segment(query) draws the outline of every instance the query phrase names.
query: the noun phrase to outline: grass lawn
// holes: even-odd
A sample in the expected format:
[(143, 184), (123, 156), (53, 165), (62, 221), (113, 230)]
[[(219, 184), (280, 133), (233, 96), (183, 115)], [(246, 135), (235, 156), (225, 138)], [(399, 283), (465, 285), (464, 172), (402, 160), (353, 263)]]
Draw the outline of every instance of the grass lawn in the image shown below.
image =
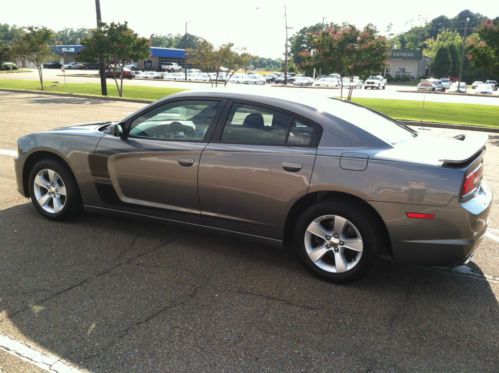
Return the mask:
[[(127, 85), (126, 79), (124, 82), (124, 94), (126, 98), (154, 100), (182, 91), (184, 89), (164, 87), (164, 88), (159, 87), (137, 86)], [(67, 83), (66, 86), (61, 82), (45, 81), (45, 91), (51, 92), (64, 93), (80, 94), (100, 96), (100, 83)], [(39, 81), (31, 80), (26, 80), (0, 79), (0, 88), (13, 89), (33, 90), (40, 91), (40, 86)], [(119, 97), (113, 80), (108, 79), (107, 84), (109, 96)]]
[(410, 100), (398, 100), (359, 98), (354, 97), (353, 101), (357, 103), (373, 109), (396, 119), (407, 120), (472, 125), (494, 127), (499, 127), (499, 106), (471, 104), (429, 102), (425, 102)]
[(33, 70), (27, 69), (19, 69), (15, 70), (0, 70), (0, 74), (6, 74), (23, 73), (30, 72)]
[[(499, 106), (470, 104), (426, 102), (410, 100), (395, 100), (353, 97), (353, 101), (397, 119), (406, 120), (473, 125), (478, 126), (499, 127)], [(178, 88), (139, 86), (127, 85), (125, 80), (124, 85), (125, 98), (153, 100), (179, 92), (183, 90)], [(55, 92), (81, 94), (100, 96), (100, 83), (67, 83), (66, 88), (62, 82), (45, 82), (46, 91)], [(40, 90), (39, 81), (0, 79), (0, 88), (32, 90)], [(108, 91), (110, 96), (118, 97), (115, 85), (113, 80), (108, 80)]]

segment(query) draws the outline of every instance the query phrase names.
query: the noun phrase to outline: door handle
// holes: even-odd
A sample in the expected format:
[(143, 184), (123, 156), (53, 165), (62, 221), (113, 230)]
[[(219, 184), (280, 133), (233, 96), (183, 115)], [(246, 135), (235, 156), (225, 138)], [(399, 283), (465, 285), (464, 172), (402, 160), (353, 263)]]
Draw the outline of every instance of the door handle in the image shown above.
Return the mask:
[(186, 167), (189, 167), (193, 165), (194, 163), (194, 159), (186, 158), (181, 158), (177, 160), (179, 165)]
[(282, 165), (283, 169), (290, 172), (297, 172), (301, 170), (303, 166), (301, 163), (285, 162), (283, 162)]

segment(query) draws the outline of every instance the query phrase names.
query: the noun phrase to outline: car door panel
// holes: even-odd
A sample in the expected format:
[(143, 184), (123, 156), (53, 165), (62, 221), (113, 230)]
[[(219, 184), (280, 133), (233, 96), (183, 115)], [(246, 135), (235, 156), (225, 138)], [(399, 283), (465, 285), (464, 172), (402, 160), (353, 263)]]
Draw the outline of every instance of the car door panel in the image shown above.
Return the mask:
[(313, 168), (316, 152), (316, 148), (306, 148), (278, 146), (246, 145), (211, 143), (203, 150), (199, 170), (199, 192), (202, 216), (206, 224), (225, 229), (277, 239), (281, 239), (286, 215), (296, 200), (307, 193)]

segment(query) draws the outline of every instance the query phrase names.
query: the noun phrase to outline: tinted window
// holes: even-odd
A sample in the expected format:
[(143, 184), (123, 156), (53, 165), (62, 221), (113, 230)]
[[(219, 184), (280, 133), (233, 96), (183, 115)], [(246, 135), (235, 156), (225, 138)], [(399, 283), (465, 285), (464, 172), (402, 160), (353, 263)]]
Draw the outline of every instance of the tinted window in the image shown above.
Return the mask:
[(292, 120), (291, 116), (269, 109), (251, 105), (238, 104), (234, 104), (228, 117), (222, 136), (222, 141), (230, 143), (256, 144), (269, 145), (285, 145)]
[(298, 120), (294, 120), (289, 133), (287, 143), (288, 145), (301, 146), (310, 146), (314, 138), (315, 132), (315, 128), (310, 125)]
[(137, 137), (181, 141), (199, 141), (203, 140), (210, 125), (217, 111), (220, 101), (199, 101), (180, 101), (166, 104), (148, 112), (137, 118), (132, 123), (129, 135), (133, 137)]

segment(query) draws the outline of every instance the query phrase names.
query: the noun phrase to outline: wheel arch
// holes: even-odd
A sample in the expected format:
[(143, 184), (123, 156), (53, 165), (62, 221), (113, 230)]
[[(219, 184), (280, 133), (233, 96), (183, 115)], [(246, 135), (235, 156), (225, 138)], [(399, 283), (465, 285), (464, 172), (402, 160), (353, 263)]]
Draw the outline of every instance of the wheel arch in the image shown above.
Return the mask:
[(315, 191), (307, 194), (303, 196), (293, 204), (287, 215), (284, 227), (283, 238), (284, 245), (287, 246), (291, 243), (292, 239), (294, 226), (302, 211), (312, 205), (322, 200), (339, 198), (353, 201), (361, 205), (372, 214), (376, 221), (382, 234), (382, 248), (381, 255), (384, 256), (393, 257), (391, 243), (387, 227), (377, 210), (370, 204), (361, 198), (354, 195), (342, 192), (332, 191)]
[(50, 159), (58, 161), (66, 167), (74, 181), (81, 198), (81, 193), (74, 173), (68, 161), (61, 156), (53, 152), (44, 150), (40, 150), (32, 153), (27, 157), (24, 163), (22, 172), (23, 188), (24, 195), (29, 198), (29, 182), (28, 178), (31, 170), (36, 163), (44, 159)]

